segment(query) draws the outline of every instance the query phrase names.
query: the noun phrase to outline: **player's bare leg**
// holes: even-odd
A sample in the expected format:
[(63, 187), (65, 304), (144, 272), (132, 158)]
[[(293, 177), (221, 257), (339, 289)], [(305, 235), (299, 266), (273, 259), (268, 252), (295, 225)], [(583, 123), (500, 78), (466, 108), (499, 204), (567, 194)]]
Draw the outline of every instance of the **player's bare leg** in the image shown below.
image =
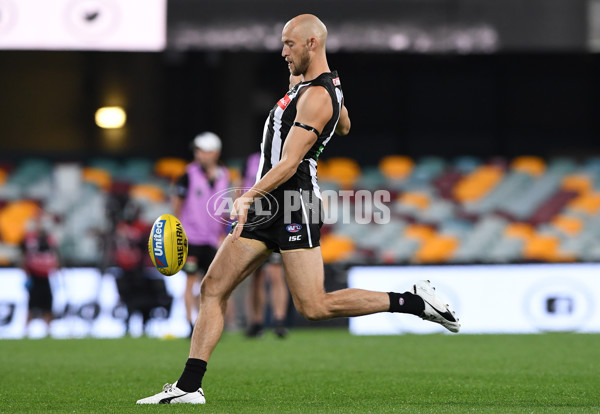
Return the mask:
[(285, 322), (288, 306), (288, 300), (289, 296), (284, 274), (282, 264), (271, 263), (265, 266), (268, 279), (270, 283), (270, 296), (273, 318), (273, 325), (274, 333), (280, 338), (285, 338), (288, 332), (285, 326)]
[(227, 301), (234, 288), (262, 263), (266, 260), (271, 251), (267, 249), (263, 242), (241, 238), (233, 242), (226, 240), (221, 246), (203, 280), (201, 287), (199, 312), (193, 332), (189, 357), (185, 369), (178, 381), (172, 384), (165, 384), (162, 392), (137, 401), (137, 404), (153, 404), (176, 403), (205, 404), (205, 398), (201, 385), (207, 362), (223, 331)]
[(194, 287), (196, 283), (200, 280), (195, 273), (187, 273), (186, 276), (186, 285), (184, 293), (184, 301), (186, 313), (186, 318), (190, 326), (194, 325), (194, 320), (193, 318), (195, 310), (198, 308), (197, 303), (197, 298), (194, 297)]
[(246, 303), (246, 307), (248, 322), (248, 326), (246, 332), (246, 336), (250, 338), (257, 337), (263, 334), (263, 320), (264, 308), (266, 301), (266, 294), (264, 286), (265, 270), (263, 266), (263, 268), (256, 270), (252, 276), (251, 275), (250, 285), (247, 292)]
[(223, 331), (227, 301), (234, 288), (240, 283), (261, 264), (265, 261), (271, 251), (267, 249), (264, 243), (254, 240), (241, 238), (232, 243), (228, 238), (221, 246), (202, 282), (200, 297), (200, 307), (193, 334), (189, 357), (208, 361)]
[(296, 309), (309, 320), (321, 320), (339, 317), (346, 317), (357, 316), (387, 311), (390, 309), (390, 300), (387, 292), (377, 292), (358, 289), (344, 289), (328, 293), (324, 289), (324, 270), (320, 246), (316, 248), (282, 251), (282, 257), (286, 278)]
[(385, 311), (407, 313), (413, 314), (427, 320), (440, 324), (452, 332), (459, 332), (460, 326), (455, 315), (435, 294), (435, 290), (428, 281), (417, 282), (412, 288), (411, 292), (398, 293), (394, 292), (379, 292), (357, 289), (344, 289), (328, 293), (324, 292), (324, 278), (323, 265), (320, 247), (309, 249), (304, 249), (282, 252), (283, 261), (289, 288), (298, 311), (309, 320), (323, 320), (338, 317), (347, 317), (365, 315)]

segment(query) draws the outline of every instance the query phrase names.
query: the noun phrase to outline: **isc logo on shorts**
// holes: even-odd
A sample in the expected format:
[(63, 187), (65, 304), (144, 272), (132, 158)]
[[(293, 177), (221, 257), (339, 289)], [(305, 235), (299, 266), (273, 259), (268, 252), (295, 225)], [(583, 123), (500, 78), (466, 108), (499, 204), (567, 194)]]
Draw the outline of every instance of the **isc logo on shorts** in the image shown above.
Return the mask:
[(302, 237), (302, 235), (295, 235), (293, 236), (289, 236), (288, 242), (289, 241), (300, 241)]
[(292, 223), (293, 224), (289, 224), (286, 228), (287, 231), (291, 233), (296, 233), (302, 229), (302, 227), (300, 224)]

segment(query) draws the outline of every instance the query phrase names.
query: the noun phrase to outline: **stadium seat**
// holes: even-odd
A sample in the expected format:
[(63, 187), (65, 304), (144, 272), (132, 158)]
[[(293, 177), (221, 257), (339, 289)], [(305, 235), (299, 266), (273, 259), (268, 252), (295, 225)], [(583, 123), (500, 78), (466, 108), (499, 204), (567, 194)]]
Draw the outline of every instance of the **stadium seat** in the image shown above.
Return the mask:
[(420, 192), (407, 192), (399, 195), (397, 199), (401, 205), (405, 205), (409, 207), (413, 207), (419, 210), (423, 210), (429, 207), (430, 203), (430, 199), (428, 195), (424, 193)]
[[(386, 180), (377, 167), (366, 167), (362, 169), (362, 173), (355, 184), (355, 189), (365, 189), (373, 191), (385, 188), (386, 184)], [(319, 178), (320, 176), (320, 169), (319, 171)]]
[(522, 156), (514, 159), (511, 164), (511, 168), (516, 171), (526, 173), (533, 176), (540, 176), (545, 172), (546, 164), (542, 158), (533, 156)]
[(420, 246), (420, 242), (416, 239), (398, 238), (389, 245), (377, 252), (377, 259), (386, 264), (399, 263), (408, 263)]
[(405, 227), (403, 234), (404, 237), (411, 239), (417, 240), (422, 243), (434, 237), (435, 233), (435, 229), (432, 226), (420, 224), (410, 224)]
[(551, 223), (556, 228), (562, 232), (565, 236), (573, 237), (577, 235), (582, 231), (583, 227), (583, 222), (580, 218), (564, 215), (559, 215), (554, 218)]
[(139, 184), (131, 187), (130, 192), (130, 196), (134, 199), (145, 199), (150, 201), (159, 203), (165, 200), (165, 195), (163, 189), (155, 185), (147, 184)]
[(505, 228), (504, 233), (504, 237), (511, 238), (516, 238), (524, 241), (528, 241), (532, 239), (535, 235), (535, 231), (534, 227), (530, 224), (526, 223), (520, 223), (519, 222), (508, 224)]
[(186, 160), (180, 158), (166, 157), (158, 160), (154, 165), (154, 170), (157, 175), (168, 178), (169, 180), (173, 181), (185, 173), (186, 167), (188, 163)]
[(483, 253), (482, 261), (489, 263), (506, 263), (522, 259), (522, 252), (525, 242), (519, 238), (502, 238), (492, 245), (491, 249)]
[(360, 168), (357, 162), (349, 158), (338, 157), (329, 159), (326, 162), (327, 167), (325, 168), (326, 172), (325, 176), (327, 181), (333, 181), (345, 189), (349, 189), (353, 188), (355, 182), (357, 181), (361, 174)]
[(564, 177), (561, 183), (561, 189), (565, 191), (570, 191), (575, 192), (581, 195), (582, 194), (589, 193), (593, 188), (593, 183), (590, 177), (586, 175), (580, 174), (573, 174)]
[(0, 242), (0, 266), (18, 266), (21, 252), (18, 246)]
[(556, 236), (536, 234), (533, 238), (526, 242), (523, 251), (523, 257), (528, 260), (547, 262), (564, 262), (573, 261), (574, 257), (565, 253), (560, 251), (560, 239)]
[(143, 158), (131, 158), (133, 159), (128, 159), (120, 170), (118, 176), (114, 178), (134, 184), (144, 183), (149, 181), (151, 179), (153, 170), (154, 164), (151, 160)]
[(390, 180), (399, 180), (407, 178), (412, 172), (414, 167), (414, 161), (410, 158), (405, 156), (395, 155), (390, 155), (385, 157), (381, 160), (379, 164), (379, 168), (383, 176)]
[(354, 241), (348, 237), (332, 235), (326, 235), (321, 238), (320, 244), (324, 263), (331, 263), (347, 259), (349, 259), (354, 249)]
[(481, 161), (479, 158), (470, 156), (462, 156), (457, 158), (453, 162), (453, 169), (458, 172), (462, 174), (469, 174), (479, 167), (481, 165)]
[(483, 261), (487, 253), (502, 235), (507, 225), (507, 221), (499, 217), (490, 216), (485, 218), (473, 226), (472, 230), (466, 233), (463, 237), (461, 244), (451, 259), (454, 262), (470, 262)]
[(493, 166), (481, 166), (476, 169), (470, 174), (462, 178), (456, 185), (453, 190), (453, 194), (456, 200), (462, 203), (477, 201), (481, 199), (491, 191), (502, 179), (504, 173), (500, 168)]
[(0, 212), (0, 235), (3, 241), (11, 245), (17, 245), (22, 242), (26, 232), (27, 222), (41, 211), (37, 203), (26, 200), (8, 203)]
[(390, 245), (392, 242), (401, 237), (402, 232), (406, 226), (404, 222), (400, 220), (395, 220), (385, 224), (377, 224), (361, 225), (361, 230), (360, 237), (355, 238), (355, 245), (360, 248), (375, 250), (379, 251)]
[(112, 182), (109, 172), (103, 169), (87, 167), (83, 169), (82, 173), (82, 177), (84, 182), (91, 183), (95, 185), (102, 190), (107, 191), (110, 189)]
[(415, 254), (413, 260), (417, 263), (442, 263), (448, 261), (452, 256), (459, 245), (459, 241), (456, 237), (440, 235), (434, 235), (434, 236), (426, 240)]
[(584, 194), (574, 199), (568, 204), (569, 208), (576, 211), (580, 211), (590, 216), (598, 214), (598, 212), (600, 209), (600, 193), (591, 193), (587, 194)]
[(241, 183), (242, 177), (240, 170), (237, 168), (232, 167), (228, 167), (228, 169), (230, 176), (230, 182), (235, 183)]

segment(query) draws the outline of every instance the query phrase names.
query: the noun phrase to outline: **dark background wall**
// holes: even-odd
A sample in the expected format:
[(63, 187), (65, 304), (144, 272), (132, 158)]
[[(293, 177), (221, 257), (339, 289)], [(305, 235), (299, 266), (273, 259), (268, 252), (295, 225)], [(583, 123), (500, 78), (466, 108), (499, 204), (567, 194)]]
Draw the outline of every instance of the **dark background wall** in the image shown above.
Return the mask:
[[(287, 89), (287, 68), (277, 52), (170, 52), (161, 53), (37, 52), (0, 52), (0, 149), (2, 157), (17, 155), (89, 156), (97, 154), (161, 156), (165, 155), (188, 156), (188, 144), (195, 134), (204, 130), (214, 130), (226, 141), (224, 156), (228, 158), (243, 157), (257, 148), (267, 112)], [(330, 66), (339, 70), (353, 125), (352, 133), (329, 146), (326, 156), (341, 155), (353, 156), (363, 163), (373, 163), (387, 153), (401, 153), (417, 156), (435, 154), (449, 157), (461, 154), (509, 156), (526, 153), (545, 155), (587, 155), (600, 153), (600, 55), (578, 53), (534, 53), (479, 55), (439, 55), (336, 53), (330, 55)], [(129, 114), (126, 127), (120, 132), (102, 130), (94, 125), (93, 113), (101, 105), (123, 105)]]

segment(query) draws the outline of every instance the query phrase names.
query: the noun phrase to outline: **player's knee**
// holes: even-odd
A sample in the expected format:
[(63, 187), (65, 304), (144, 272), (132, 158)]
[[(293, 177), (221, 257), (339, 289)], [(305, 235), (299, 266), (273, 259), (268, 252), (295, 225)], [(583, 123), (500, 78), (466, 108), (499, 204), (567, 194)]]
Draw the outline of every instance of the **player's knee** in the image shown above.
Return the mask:
[(203, 279), (201, 284), (200, 291), (201, 298), (220, 297), (224, 297), (225, 293), (222, 288), (222, 284), (209, 273)]
[(321, 305), (315, 303), (305, 304), (300, 304), (296, 303), (295, 305), (298, 311), (302, 316), (311, 321), (319, 321), (329, 319), (329, 315), (325, 307)]

